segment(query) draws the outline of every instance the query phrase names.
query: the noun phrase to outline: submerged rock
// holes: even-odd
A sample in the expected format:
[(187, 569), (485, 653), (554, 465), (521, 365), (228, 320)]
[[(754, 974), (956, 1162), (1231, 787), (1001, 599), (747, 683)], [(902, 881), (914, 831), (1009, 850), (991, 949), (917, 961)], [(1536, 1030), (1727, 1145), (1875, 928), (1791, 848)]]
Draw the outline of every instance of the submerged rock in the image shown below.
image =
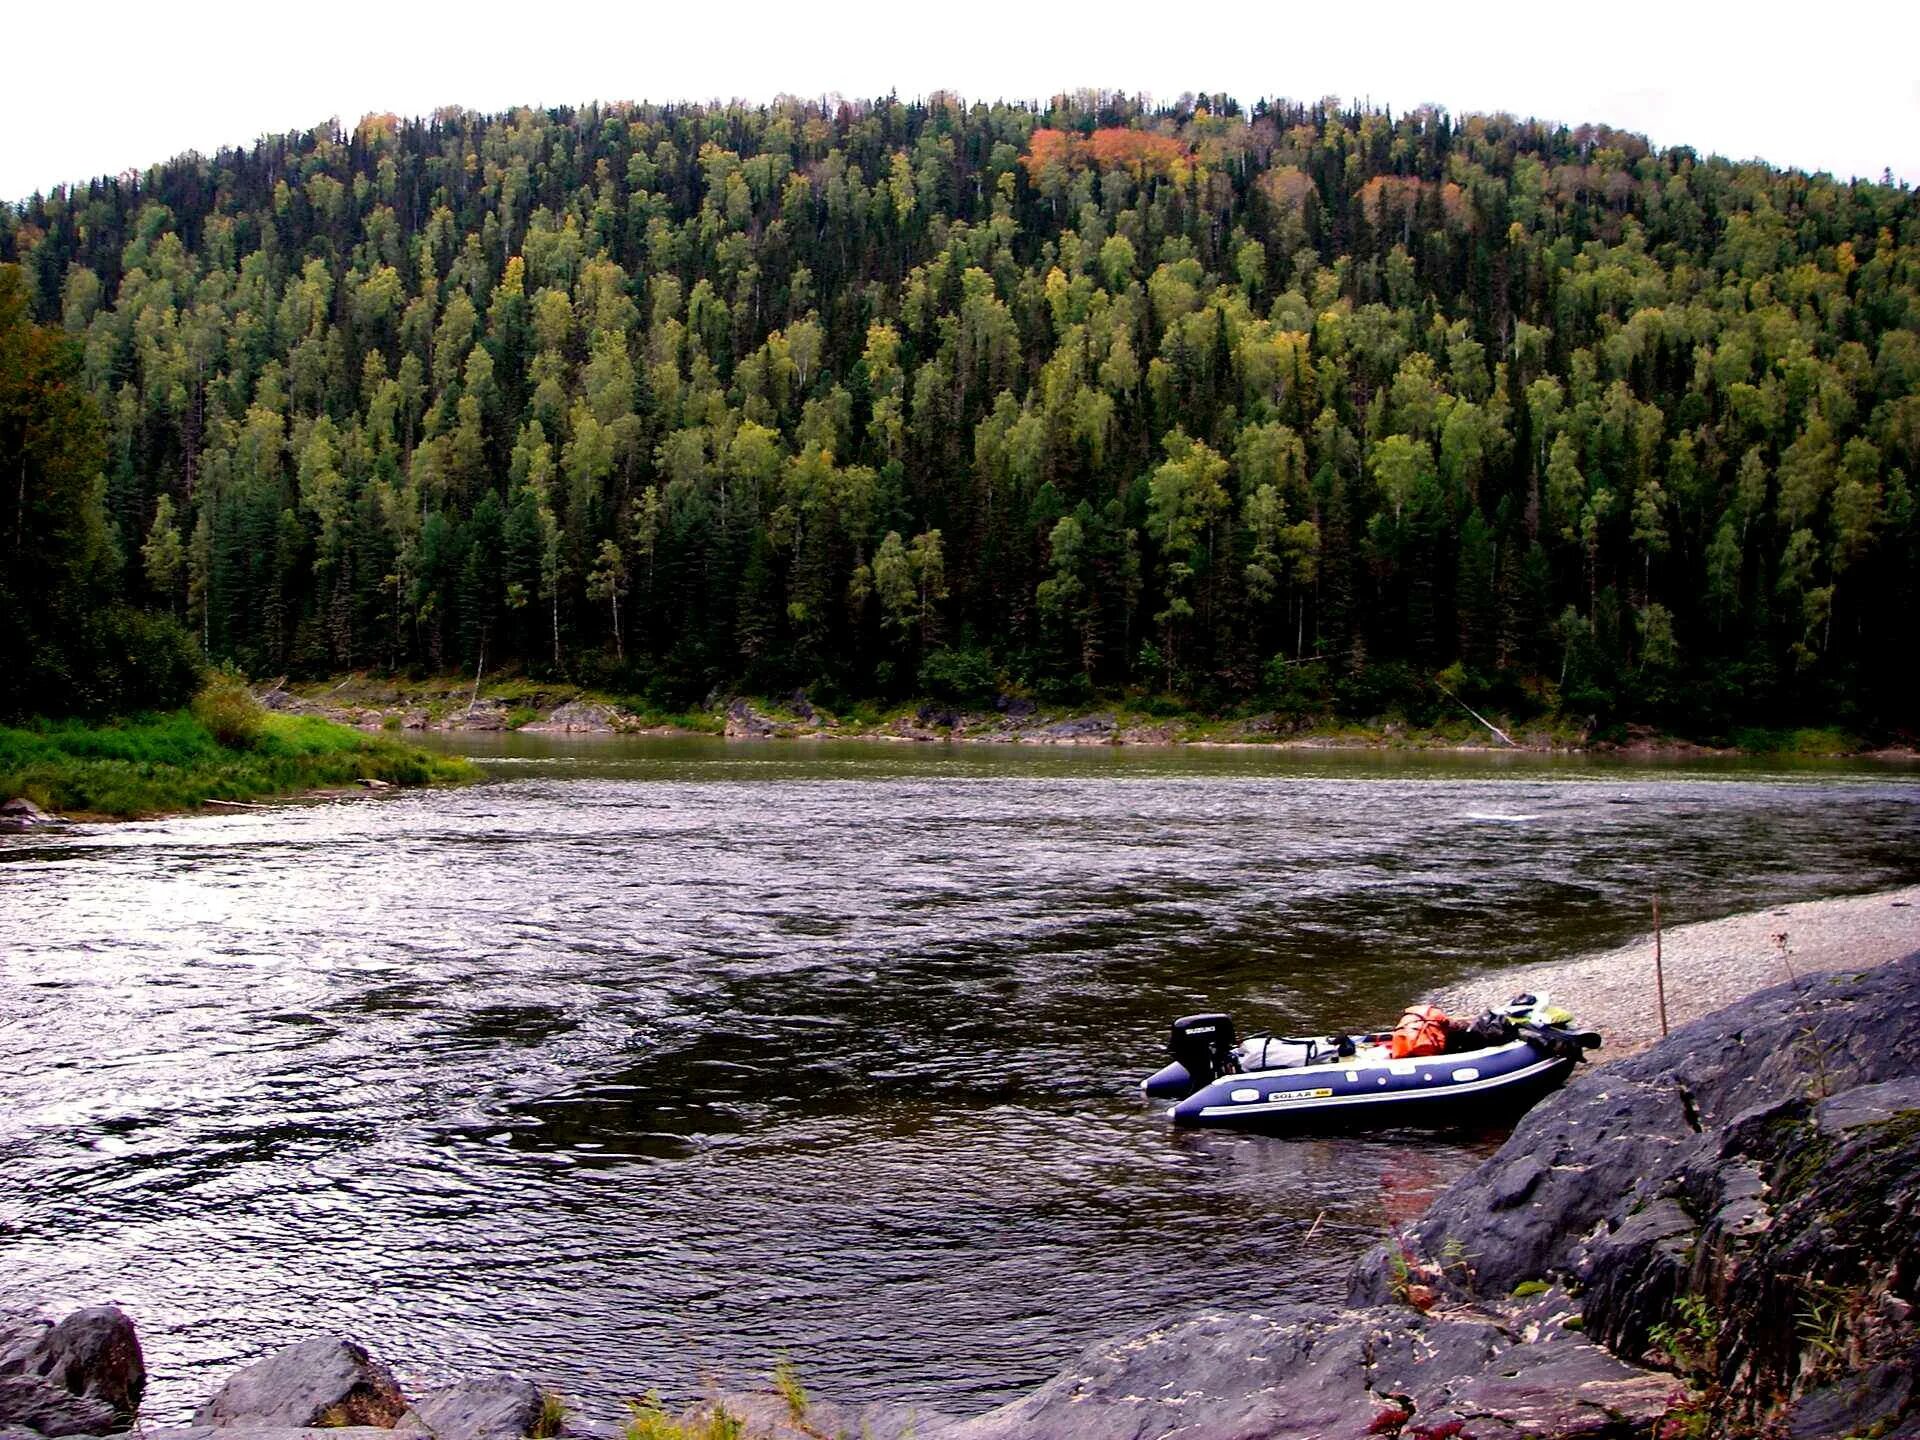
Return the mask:
[(370, 1427), (390, 1430), (409, 1407), (390, 1371), (357, 1343), (343, 1337), (316, 1337), (281, 1349), (237, 1372), (195, 1415), (195, 1423), (220, 1428)]

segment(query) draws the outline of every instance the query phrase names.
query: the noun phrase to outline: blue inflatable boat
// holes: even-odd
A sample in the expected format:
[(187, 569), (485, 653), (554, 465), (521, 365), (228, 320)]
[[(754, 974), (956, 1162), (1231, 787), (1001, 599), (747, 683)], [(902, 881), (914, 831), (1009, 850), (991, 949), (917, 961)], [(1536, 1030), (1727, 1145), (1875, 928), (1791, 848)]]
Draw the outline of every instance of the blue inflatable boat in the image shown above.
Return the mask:
[(1305, 1130), (1417, 1125), (1478, 1125), (1513, 1118), (1562, 1083), (1600, 1036), (1572, 1028), (1572, 1018), (1528, 997), (1503, 1012), (1488, 1012), (1447, 1052), (1395, 1057), (1384, 1034), (1296, 1037), (1252, 1036), (1237, 1043), (1232, 1019), (1223, 1014), (1191, 1015), (1174, 1021), (1170, 1045), (1173, 1061), (1141, 1084), (1147, 1096), (1176, 1101), (1167, 1112), (1176, 1124), (1186, 1126), (1228, 1125), (1274, 1130)]

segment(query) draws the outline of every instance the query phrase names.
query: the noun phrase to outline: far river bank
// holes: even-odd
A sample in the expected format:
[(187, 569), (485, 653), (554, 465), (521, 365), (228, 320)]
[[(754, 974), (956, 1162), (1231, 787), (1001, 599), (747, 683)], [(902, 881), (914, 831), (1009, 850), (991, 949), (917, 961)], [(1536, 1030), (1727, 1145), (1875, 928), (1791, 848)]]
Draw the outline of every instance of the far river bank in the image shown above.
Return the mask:
[(367, 730), (468, 733), (718, 735), (731, 739), (864, 740), (887, 742), (1067, 745), (1127, 745), (1592, 754), (1685, 759), (1758, 755), (1920, 762), (1920, 751), (1905, 740), (1875, 742), (1833, 727), (1789, 730), (1741, 729), (1706, 743), (1630, 723), (1592, 729), (1552, 716), (1519, 721), (1479, 712), (1456, 700), (1441, 717), (1423, 725), (1388, 715), (1363, 722), (1265, 712), (1210, 716), (1145, 696), (1076, 707), (1003, 693), (986, 705), (928, 699), (889, 704), (862, 702), (834, 712), (799, 691), (776, 697), (714, 694), (701, 706), (676, 712), (566, 684), (506, 677), (477, 682), (452, 677), (414, 681), (357, 674), (317, 682), (268, 682), (259, 693), (269, 709), (318, 717)]

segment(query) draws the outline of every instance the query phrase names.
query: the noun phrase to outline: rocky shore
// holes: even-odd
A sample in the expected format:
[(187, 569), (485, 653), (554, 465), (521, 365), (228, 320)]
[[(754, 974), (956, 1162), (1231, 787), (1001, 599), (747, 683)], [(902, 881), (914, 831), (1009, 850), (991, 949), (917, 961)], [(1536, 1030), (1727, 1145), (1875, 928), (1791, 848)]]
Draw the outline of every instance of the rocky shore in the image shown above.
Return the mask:
[[(269, 710), (315, 716), (369, 730), (552, 734), (709, 734), (744, 740), (864, 739), (881, 741), (1058, 745), (1150, 745), (1255, 746), (1300, 749), (1357, 749), (1606, 754), (1629, 758), (1697, 759), (1738, 756), (1737, 749), (1707, 747), (1632, 725), (1604, 739), (1543, 722), (1494, 732), (1462, 714), (1426, 730), (1388, 719), (1373, 725), (1326, 726), (1275, 713), (1212, 719), (1192, 714), (1162, 715), (1112, 708), (1076, 710), (1005, 692), (988, 704), (968, 706), (932, 701), (877, 716), (833, 714), (800, 689), (779, 698), (712, 694), (695, 710), (671, 716), (643, 714), (571, 686), (508, 681), (504, 693), (486, 694), (465, 682), (378, 681), (354, 675), (335, 684), (288, 687), (284, 681), (269, 682), (258, 697)], [(1920, 753), (1905, 745), (1862, 752), (1836, 733), (1812, 732), (1811, 747), (1796, 754), (1920, 762)]]
[[(792, 1383), (761, 1394), (720, 1395), (681, 1424), (662, 1416), (636, 1434), (945, 1440), (1394, 1436), (1420, 1440), (1754, 1435), (1919, 1440), (1920, 1110), (1920, 952), (1881, 965), (1804, 974), (1696, 1019), (1638, 1055), (1588, 1070), (1529, 1114), (1494, 1156), (1443, 1194), (1420, 1221), (1355, 1263), (1345, 1305), (1227, 1303), (1098, 1345), (1038, 1391), (980, 1416), (811, 1401)], [(240, 1371), (208, 1399), (190, 1426), (144, 1432), (156, 1440), (379, 1440), (377, 1432), (475, 1440), (580, 1433), (558, 1405), (527, 1380), (489, 1376), (411, 1397), (357, 1344), (324, 1336), (304, 1341)], [(0, 1323), (0, 1438), (122, 1433), (135, 1422), (145, 1374), (130, 1321), (99, 1308), (63, 1320)]]

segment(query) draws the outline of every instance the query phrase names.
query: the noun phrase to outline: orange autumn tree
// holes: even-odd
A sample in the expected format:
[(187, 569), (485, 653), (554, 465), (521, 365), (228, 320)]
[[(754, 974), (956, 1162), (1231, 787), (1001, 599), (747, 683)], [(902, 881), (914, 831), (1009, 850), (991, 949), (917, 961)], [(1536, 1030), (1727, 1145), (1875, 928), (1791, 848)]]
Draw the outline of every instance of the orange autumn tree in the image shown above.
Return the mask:
[(1037, 179), (1048, 165), (1057, 162), (1070, 171), (1090, 166), (1102, 170), (1123, 169), (1142, 179), (1150, 175), (1164, 178), (1189, 159), (1191, 151), (1183, 142), (1171, 136), (1125, 127), (1105, 127), (1086, 135), (1043, 126), (1032, 133), (1027, 154), (1021, 158), (1030, 176)]
[(1423, 195), (1430, 191), (1438, 191), (1441, 212), (1449, 226), (1463, 225), (1468, 217), (1465, 195), (1459, 185), (1450, 181), (1436, 184), (1412, 176), (1378, 175), (1366, 182), (1358, 192), (1357, 198), (1369, 220), (1384, 221), (1410, 226)]

